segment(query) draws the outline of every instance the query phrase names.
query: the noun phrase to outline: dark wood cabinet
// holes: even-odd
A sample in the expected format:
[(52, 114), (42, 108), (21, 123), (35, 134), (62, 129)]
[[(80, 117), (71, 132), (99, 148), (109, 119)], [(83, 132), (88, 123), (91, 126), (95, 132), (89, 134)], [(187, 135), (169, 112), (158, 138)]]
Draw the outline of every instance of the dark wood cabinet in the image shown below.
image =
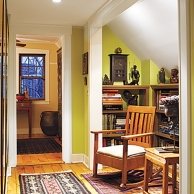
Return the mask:
[(119, 81), (119, 82), (122, 81), (127, 82), (127, 59), (128, 55), (126, 54), (111, 54), (109, 55), (110, 57), (110, 78), (112, 82)]
[(60, 139), (62, 136), (62, 49), (60, 48), (57, 52), (57, 57), (58, 73), (58, 133)]

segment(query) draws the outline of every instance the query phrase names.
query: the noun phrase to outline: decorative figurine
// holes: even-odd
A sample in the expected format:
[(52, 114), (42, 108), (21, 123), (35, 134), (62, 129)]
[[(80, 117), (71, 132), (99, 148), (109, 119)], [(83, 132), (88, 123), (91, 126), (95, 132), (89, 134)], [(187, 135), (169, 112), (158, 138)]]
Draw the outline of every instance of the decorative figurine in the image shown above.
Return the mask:
[(127, 104), (128, 105), (137, 105), (137, 101), (138, 97), (136, 94), (134, 95), (128, 90), (124, 90), (122, 95), (124, 100)]
[(162, 84), (166, 83), (165, 82), (165, 73), (164, 68), (161, 68), (159, 72), (159, 82)]
[(122, 49), (119, 47), (115, 49), (115, 54), (121, 54), (122, 53)]
[(105, 74), (103, 80), (103, 85), (112, 85), (113, 84), (111, 80), (108, 78), (107, 74)]
[(134, 64), (133, 69), (131, 73), (132, 82), (129, 83), (129, 85), (137, 85), (135, 84), (140, 85), (138, 84), (140, 76), (138, 69), (137, 71), (137, 66), (135, 65)]
[(171, 72), (170, 83), (178, 83), (179, 82), (178, 73), (178, 69), (171, 69)]

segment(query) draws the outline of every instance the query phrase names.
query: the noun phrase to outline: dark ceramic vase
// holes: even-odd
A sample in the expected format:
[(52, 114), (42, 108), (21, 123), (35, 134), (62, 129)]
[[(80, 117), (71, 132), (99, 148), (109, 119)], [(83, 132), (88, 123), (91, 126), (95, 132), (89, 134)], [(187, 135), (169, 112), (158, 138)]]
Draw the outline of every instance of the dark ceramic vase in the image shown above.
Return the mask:
[(42, 130), (45, 135), (50, 136), (56, 136), (58, 133), (58, 111), (44, 111), (43, 113), (42, 111), (40, 118), (41, 116), (40, 125)]

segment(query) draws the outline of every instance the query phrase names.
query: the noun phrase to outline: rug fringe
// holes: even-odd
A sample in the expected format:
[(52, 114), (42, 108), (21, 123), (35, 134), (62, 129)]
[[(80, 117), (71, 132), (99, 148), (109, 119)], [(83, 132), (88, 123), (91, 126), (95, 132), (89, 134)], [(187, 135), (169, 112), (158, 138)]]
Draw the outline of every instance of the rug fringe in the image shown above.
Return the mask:
[(29, 173), (31, 174), (23, 173), (19, 175), (34, 175), (47, 174), (54, 174), (52, 173), (58, 174), (66, 172), (71, 172), (75, 173), (71, 170), (68, 170), (64, 171), (53, 172), (41, 173)]

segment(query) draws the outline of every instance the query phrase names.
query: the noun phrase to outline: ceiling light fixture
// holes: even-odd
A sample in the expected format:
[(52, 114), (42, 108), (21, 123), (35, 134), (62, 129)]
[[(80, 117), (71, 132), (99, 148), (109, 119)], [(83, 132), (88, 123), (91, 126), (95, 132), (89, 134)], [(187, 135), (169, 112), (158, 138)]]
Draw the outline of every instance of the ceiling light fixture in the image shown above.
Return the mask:
[(51, 0), (55, 3), (59, 3), (63, 0)]

